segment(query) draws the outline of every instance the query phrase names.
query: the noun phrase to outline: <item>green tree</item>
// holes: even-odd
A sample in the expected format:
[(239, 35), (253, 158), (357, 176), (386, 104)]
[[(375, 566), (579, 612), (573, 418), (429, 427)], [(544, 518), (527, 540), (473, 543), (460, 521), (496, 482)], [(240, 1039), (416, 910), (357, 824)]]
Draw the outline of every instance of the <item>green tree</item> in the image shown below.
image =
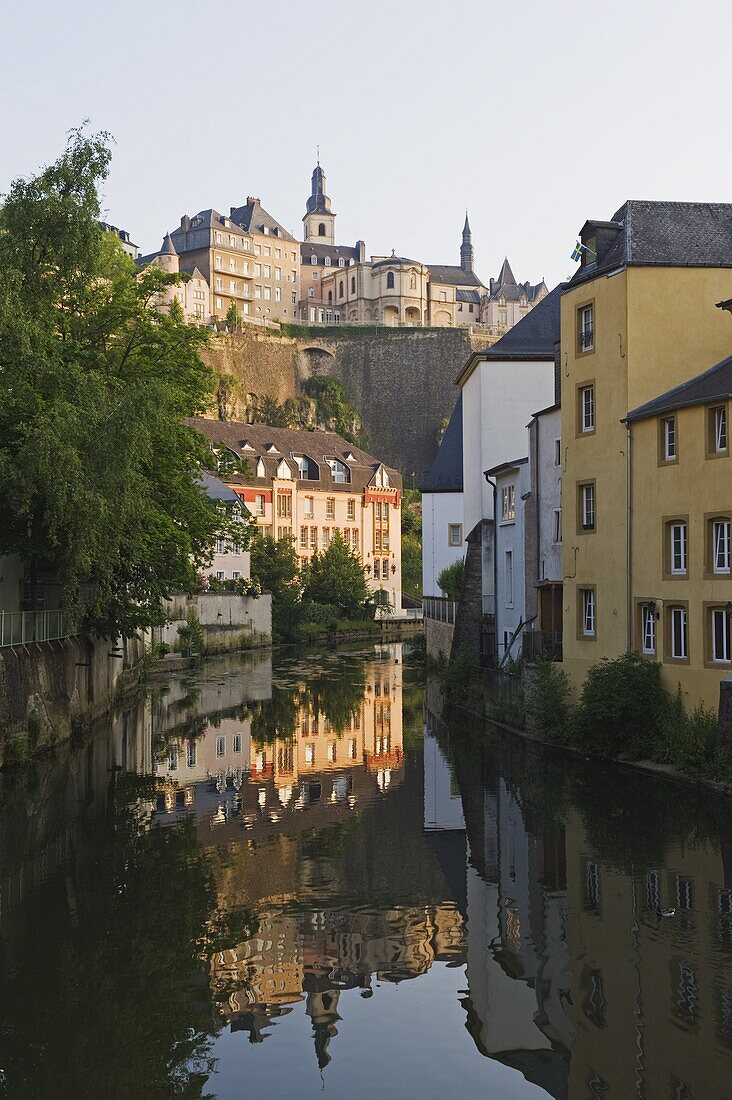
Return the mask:
[(418, 599), (422, 598), (422, 513), (421, 494), (417, 489), (405, 488), (403, 493), (401, 517), (402, 545), (402, 591), (408, 596)]
[(225, 319), (226, 325), (230, 333), (237, 332), (240, 322), (239, 313), (235, 302), (232, 301), (228, 307)]
[(164, 291), (180, 279), (151, 267), (139, 272), (113, 234), (100, 231), (98, 191), (107, 175), (110, 161), (109, 137), (76, 130), (58, 160), (35, 176), (13, 181), (0, 212), (0, 374), (4, 380), (0, 414), (0, 554), (18, 553), (28, 564), (33, 600), (38, 572), (44, 568), (58, 575), (66, 608), (78, 609), (83, 588), (88, 624), (103, 634), (132, 634), (137, 628), (162, 620), (160, 597), (193, 586), (197, 569), (206, 564), (222, 519), (196, 482), (208, 451), (205, 442), (185, 421), (210, 405), (213, 377), (198, 353), (207, 336), (203, 328), (186, 324), (156, 307)]
[(445, 594), (448, 599), (457, 600), (460, 598), (460, 594), (464, 571), (464, 559), (459, 559), (443, 569), (438, 576), (437, 581), (439, 587)]
[(268, 535), (257, 535), (251, 546), (250, 570), (252, 579), (260, 583), (263, 591), (272, 594), (273, 633), (277, 639), (290, 639), (296, 634), (300, 619), (300, 601), (301, 587), (298, 556), (292, 538), (283, 538), (277, 541)]
[(363, 614), (369, 598), (369, 593), (360, 559), (346, 544), (340, 532), (336, 532), (327, 547), (321, 554), (315, 553), (304, 570), (303, 583), (303, 598), (314, 603), (335, 605), (345, 618), (354, 619)]
[(257, 417), (258, 422), (264, 424), (274, 427), (288, 427), (290, 424), (286, 409), (274, 398), (270, 396), (266, 396), (262, 398), (259, 407)]
[(306, 380), (303, 385), (303, 394), (315, 402), (315, 417), (319, 428), (337, 432), (350, 442), (359, 445), (365, 445), (360, 414), (343, 383), (335, 378), (324, 376), (315, 376)]

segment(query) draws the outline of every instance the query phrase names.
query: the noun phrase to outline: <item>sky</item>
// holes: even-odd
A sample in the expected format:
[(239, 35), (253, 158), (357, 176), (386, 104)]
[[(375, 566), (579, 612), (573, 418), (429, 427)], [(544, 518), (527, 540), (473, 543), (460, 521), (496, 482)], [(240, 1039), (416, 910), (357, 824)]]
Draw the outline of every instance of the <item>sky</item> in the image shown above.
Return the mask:
[(318, 145), (336, 220), (337, 242), (347, 244), (363, 238), (369, 255), (395, 252), (429, 263), (457, 263), (465, 209), (469, 210), (478, 275), (487, 283), (507, 254), (517, 278), (554, 284), (574, 271), (569, 253), (586, 218), (608, 219), (626, 198), (732, 201), (732, 144), (730, 136), (732, 4), (725, 0), (679, 3), (672, 0), (543, 0), (360, 0), (237, 0), (119, 0), (114, 6), (106, 0), (26, 0), (4, 7), (0, 86), (4, 130), (0, 150), (0, 192), (17, 176), (28, 176), (61, 153), (68, 131), (83, 121), (114, 136), (113, 161), (102, 199), (105, 219), (128, 230), (144, 252), (154, 251), (182, 216), (212, 206), (224, 213), (256, 194), (271, 214), (298, 237)]

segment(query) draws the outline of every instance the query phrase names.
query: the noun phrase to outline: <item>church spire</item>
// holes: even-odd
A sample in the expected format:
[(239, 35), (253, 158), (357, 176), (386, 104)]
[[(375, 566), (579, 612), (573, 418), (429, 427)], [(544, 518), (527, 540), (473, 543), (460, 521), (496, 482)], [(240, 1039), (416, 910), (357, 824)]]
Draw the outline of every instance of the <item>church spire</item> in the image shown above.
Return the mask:
[(462, 233), (462, 242), (460, 252), (461, 261), (460, 266), (465, 271), (472, 272), (474, 268), (474, 251), (472, 243), (472, 236), (468, 218), (468, 213), (466, 208), (465, 222)]
[(316, 239), (319, 243), (331, 245), (335, 245), (335, 235), (334, 226), (335, 216), (331, 208), (331, 201), (326, 192), (326, 176), (320, 164), (318, 146), (317, 162), (312, 174), (311, 183), (311, 193), (306, 202), (306, 212), (303, 219), (305, 227), (305, 242)]

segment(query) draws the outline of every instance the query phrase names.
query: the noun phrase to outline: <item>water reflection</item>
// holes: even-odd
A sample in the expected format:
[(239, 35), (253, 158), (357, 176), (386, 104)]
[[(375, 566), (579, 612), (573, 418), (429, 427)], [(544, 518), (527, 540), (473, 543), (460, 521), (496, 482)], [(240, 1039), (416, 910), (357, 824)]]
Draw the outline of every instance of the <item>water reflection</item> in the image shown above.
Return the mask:
[(7, 1095), (25, 1097), (285, 1096), (350, 1095), (412, 1096), (723, 1098), (732, 1096), (732, 834), (728, 800), (551, 753), (510, 737), (423, 712), (423, 686), (401, 645), (371, 651), (286, 657), (273, 665), (270, 654), (222, 659), (193, 674), (158, 683), (84, 742), (0, 783), (0, 1059)]

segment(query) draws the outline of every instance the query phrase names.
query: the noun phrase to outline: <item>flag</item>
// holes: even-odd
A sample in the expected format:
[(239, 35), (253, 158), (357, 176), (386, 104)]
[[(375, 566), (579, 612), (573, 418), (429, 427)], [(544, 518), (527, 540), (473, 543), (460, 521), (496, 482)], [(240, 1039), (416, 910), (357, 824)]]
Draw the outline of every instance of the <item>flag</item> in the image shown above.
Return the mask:
[(585, 251), (585, 246), (578, 241), (577, 242), (571, 255), (572, 262), (577, 262), (581, 260), (583, 252)]

